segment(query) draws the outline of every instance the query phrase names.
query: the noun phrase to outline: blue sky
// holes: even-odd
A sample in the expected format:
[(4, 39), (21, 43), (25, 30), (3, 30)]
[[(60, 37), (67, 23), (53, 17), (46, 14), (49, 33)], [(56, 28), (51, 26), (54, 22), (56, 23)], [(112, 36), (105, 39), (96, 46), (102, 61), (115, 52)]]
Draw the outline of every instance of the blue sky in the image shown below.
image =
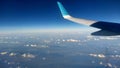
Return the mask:
[(61, 15), (57, 5), (56, 2), (59, 1), (62, 3), (69, 13), (70, 14), (75, 17), (89, 19), (101, 21), (117, 22), (118, 24), (120, 21), (120, 0), (0, 0), (0, 30), (6, 30), (23, 29), (50, 29), (73, 28), (78, 28), (85, 27), (85, 26), (74, 23), (71, 22), (63, 19)]

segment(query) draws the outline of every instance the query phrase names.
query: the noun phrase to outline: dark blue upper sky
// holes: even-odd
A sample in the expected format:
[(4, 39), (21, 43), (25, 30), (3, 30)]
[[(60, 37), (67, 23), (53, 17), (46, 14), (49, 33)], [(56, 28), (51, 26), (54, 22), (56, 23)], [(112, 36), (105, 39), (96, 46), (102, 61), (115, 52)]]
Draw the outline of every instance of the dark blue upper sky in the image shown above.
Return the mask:
[(79, 18), (83, 18), (95, 20), (101, 20), (103, 21), (118, 22), (119, 24), (120, 20), (120, 0), (0, 0), (0, 29), (11, 29), (24, 28), (26, 29), (31, 28), (35, 29), (33, 28), (67, 28), (82, 27), (82, 26), (68, 21), (63, 19), (61, 15), (57, 5), (56, 2), (58, 1), (62, 2), (64, 6), (68, 11), (71, 15)]

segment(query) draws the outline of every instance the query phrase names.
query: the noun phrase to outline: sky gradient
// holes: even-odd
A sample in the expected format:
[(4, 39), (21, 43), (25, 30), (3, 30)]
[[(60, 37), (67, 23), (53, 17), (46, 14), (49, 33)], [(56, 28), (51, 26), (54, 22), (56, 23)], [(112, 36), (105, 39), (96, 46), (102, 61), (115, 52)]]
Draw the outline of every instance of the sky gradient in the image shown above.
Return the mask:
[(7, 30), (24, 29), (45, 29), (68, 28), (78, 28), (85, 27), (85, 26), (74, 23), (71, 22), (63, 19), (56, 2), (59, 1), (62, 3), (69, 13), (70, 14), (75, 17), (89, 19), (93, 20), (104, 21), (115, 22), (120, 23), (120, 0), (0, 0), (0, 30)]

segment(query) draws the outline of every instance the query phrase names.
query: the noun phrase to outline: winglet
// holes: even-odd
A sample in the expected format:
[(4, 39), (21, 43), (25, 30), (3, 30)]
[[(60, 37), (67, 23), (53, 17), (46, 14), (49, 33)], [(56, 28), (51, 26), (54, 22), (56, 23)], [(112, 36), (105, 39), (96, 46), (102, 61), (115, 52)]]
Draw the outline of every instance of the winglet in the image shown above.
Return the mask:
[(69, 16), (68, 12), (66, 10), (63, 5), (59, 2), (57, 2), (59, 8), (61, 12), (63, 17), (66, 18), (64, 17)]

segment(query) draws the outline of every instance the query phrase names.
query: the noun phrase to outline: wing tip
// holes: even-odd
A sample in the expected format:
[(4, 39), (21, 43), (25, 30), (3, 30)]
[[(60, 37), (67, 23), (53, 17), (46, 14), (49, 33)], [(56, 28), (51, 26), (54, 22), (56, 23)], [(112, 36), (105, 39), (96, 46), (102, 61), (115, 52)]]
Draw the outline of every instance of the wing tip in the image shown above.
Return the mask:
[(64, 7), (61, 2), (57, 1), (58, 6), (60, 10), (63, 17), (70, 15), (69, 14)]

